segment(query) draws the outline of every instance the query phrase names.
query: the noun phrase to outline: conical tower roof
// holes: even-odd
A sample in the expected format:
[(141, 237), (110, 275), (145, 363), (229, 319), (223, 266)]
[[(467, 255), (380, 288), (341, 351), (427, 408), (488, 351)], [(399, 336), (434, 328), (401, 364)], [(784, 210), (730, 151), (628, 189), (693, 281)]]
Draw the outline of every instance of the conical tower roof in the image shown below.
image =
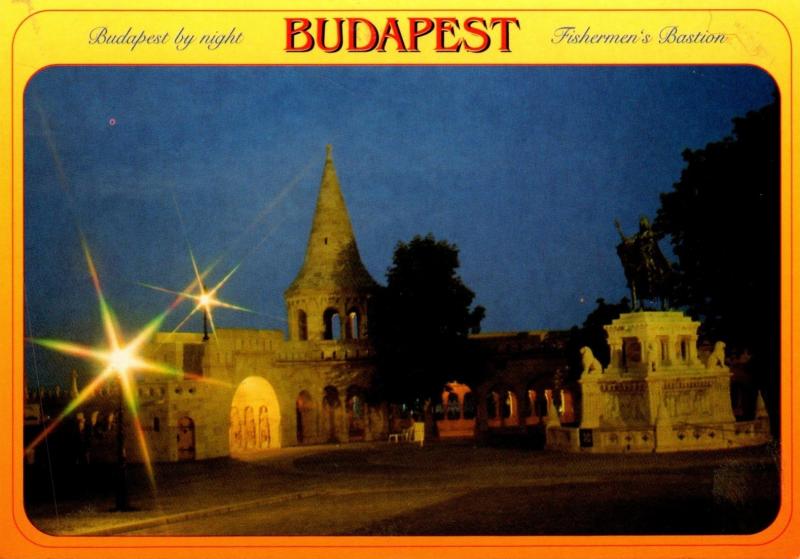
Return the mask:
[(287, 297), (304, 292), (361, 292), (373, 289), (377, 285), (361, 261), (349, 216), (341, 190), (332, 159), (331, 146), (328, 145), (323, 173), (310, 235), (303, 265), (300, 271), (285, 293)]

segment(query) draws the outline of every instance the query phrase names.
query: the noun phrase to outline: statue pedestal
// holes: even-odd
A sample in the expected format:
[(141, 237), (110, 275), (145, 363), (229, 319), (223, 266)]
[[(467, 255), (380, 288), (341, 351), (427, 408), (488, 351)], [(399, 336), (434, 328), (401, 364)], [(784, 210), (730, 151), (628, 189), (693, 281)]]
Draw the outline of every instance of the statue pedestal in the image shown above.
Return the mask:
[(548, 442), (576, 438), (581, 441), (580, 450), (592, 452), (652, 452), (728, 448), (766, 443), (770, 440), (768, 423), (758, 419), (754, 422), (735, 422), (730, 396), (730, 371), (724, 364), (724, 359), (709, 358), (710, 366), (700, 361), (697, 354), (697, 330), (700, 324), (679, 312), (662, 312), (644, 311), (623, 314), (606, 327), (612, 362), (604, 372), (585, 374), (580, 382), (583, 394), (582, 423), (573, 437), (548, 432)]

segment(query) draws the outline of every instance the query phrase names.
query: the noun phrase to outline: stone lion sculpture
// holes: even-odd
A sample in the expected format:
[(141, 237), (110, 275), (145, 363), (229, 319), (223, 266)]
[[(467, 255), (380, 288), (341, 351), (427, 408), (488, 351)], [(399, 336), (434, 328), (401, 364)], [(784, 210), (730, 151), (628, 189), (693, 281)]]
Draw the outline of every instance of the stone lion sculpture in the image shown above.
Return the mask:
[(581, 376), (593, 373), (593, 372), (602, 373), (603, 369), (601, 364), (597, 358), (593, 354), (592, 350), (589, 347), (585, 346), (580, 349), (582, 368)]
[(714, 346), (712, 353), (710, 354), (706, 363), (706, 367), (709, 369), (714, 368), (725, 368), (725, 346), (726, 348), (725, 342), (717, 341)]

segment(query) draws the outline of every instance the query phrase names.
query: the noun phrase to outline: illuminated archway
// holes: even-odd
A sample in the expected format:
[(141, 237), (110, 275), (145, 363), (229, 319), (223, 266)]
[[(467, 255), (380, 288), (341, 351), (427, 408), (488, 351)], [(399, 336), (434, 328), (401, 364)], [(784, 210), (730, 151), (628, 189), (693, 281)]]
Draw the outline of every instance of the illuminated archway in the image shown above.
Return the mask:
[(335, 308), (327, 308), (323, 314), (323, 324), (324, 326), (323, 339), (328, 340), (335, 340), (343, 338), (342, 323), (341, 318), (338, 312)]
[(256, 376), (251, 376), (244, 379), (239, 385), (235, 391), (231, 405), (229, 432), (229, 447), (231, 455), (238, 455), (269, 448), (277, 448), (281, 446), (280, 435), (280, 408), (277, 396), (273, 388), (266, 379)]
[(515, 393), (511, 390), (506, 390), (503, 395), (503, 399), (501, 403), (501, 417), (505, 426), (512, 425), (518, 425), (520, 417), (519, 412), (518, 399)]

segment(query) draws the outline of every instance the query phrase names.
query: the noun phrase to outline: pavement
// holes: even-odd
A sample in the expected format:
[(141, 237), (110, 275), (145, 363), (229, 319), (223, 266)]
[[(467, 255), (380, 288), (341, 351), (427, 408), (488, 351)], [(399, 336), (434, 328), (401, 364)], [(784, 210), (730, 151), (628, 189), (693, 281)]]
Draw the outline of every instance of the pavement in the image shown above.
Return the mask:
[(223, 459), (154, 465), (155, 484), (151, 484), (142, 465), (129, 465), (127, 477), (132, 511), (114, 512), (114, 469), (108, 465), (75, 466), (52, 474), (44, 468), (26, 470), (26, 509), (33, 524), (46, 533), (64, 535), (161, 534), (203, 534), (207, 535), (382, 534), (675, 533), (749, 533), (766, 527), (775, 516), (779, 502), (777, 455), (772, 446), (730, 451), (653, 455), (578, 455), (521, 448), (479, 447), (470, 442), (443, 442), (420, 446), (380, 442), (291, 448), (265, 451), (246, 460)]
[(142, 464), (128, 464), (126, 473), (130, 510), (115, 511), (116, 470), (114, 464), (95, 464), (56, 467), (51, 473), (44, 464), (37, 468), (27, 468), (25, 478), (26, 511), (32, 523), (46, 533), (62, 535), (108, 535), (252, 508), (266, 504), (308, 497), (319, 493), (321, 489), (312, 485), (305, 488), (298, 488), (298, 478), (306, 477), (296, 472), (293, 463), (298, 458), (331, 451), (335, 446), (326, 445), (281, 449), (256, 453), (242, 460), (222, 458), (186, 463), (158, 463), (153, 465), (155, 479), (151, 482)]

